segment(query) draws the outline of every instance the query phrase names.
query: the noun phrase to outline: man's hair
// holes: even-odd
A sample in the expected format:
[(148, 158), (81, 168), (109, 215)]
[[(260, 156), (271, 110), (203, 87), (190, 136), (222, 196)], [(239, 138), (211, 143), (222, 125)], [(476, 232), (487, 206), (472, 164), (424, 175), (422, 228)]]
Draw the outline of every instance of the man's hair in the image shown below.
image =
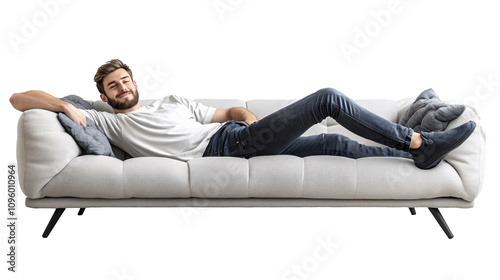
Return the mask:
[(94, 80), (96, 83), (97, 88), (100, 93), (106, 95), (104, 88), (103, 81), (106, 76), (112, 72), (116, 70), (121, 68), (127, 71), (130, 76), (131, 80), (133, 80), (133, 77), (131, 69), (128, 66), (118, 59), (112, 59), (103, 65), (99, 67), (94, 77)]

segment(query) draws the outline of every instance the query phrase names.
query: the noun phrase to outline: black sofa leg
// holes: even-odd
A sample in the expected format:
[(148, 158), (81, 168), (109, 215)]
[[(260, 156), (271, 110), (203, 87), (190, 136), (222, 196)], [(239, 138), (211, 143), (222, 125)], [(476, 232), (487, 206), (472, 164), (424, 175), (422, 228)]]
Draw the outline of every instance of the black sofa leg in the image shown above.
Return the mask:
[(83, 215), (83, 214), (85, 210), (85, 208), (80, 208), (78, 214), (79, 216)]
[(57, 222), (65, 210), (67, 208), (56, 208), (42, 236), (43, 238), (47, 238)]
[[(438, 223), (446, 234), (449, 239), (452, 239), (454, 236), (447, 224), (444, 218), (440, 212), (438, 208), (428, 208)], [(42, 235), (43, 238), (47, 238), (58, 221), (61, 216), (64, 212), (66, 208), (56, 208), (45, 230)], [(80, 208), (78, 215), (82, 216), (86, 208)], [(411, 207), (409, 209), (412, 215), (416, 214), (415, 208)]]
[(452, 239), (454, 236), (447, 224), (445, 220), (440, 212), (438, 208), (429, 208), (429, 209), (432, 214), (443, 230), (446, 234), (449, 239)]

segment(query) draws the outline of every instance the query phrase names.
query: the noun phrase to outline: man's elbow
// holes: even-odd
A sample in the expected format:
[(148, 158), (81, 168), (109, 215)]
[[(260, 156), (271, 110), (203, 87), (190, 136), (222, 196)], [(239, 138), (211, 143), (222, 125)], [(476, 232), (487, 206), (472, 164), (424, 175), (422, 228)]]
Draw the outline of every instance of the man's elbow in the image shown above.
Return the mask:
[(22, 95), (26, 93), (14, 93), (10, 98), (9, 100), (12, 106), (16, 109), (22, 111), (25, 111), (23, 110), (22, 110), (21, 103)]
[(28, 90), (30, 91), (15, 93), (11, 96), (9, 100), (12, 106), (16, 109), (23, 112), (29, 109), (30, 109), (28, 103), (29, 103), (31, 98), (33, 97), (31, 96), (37, 92), (33, 90)]

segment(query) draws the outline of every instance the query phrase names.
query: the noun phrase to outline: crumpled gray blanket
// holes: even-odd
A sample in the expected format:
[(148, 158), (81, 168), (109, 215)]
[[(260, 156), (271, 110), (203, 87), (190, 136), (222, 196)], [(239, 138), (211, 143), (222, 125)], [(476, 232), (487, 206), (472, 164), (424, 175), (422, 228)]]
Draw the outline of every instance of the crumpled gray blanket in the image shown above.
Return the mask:
[(444, 131), (450, 122), (460, 116), (466, 109), (465, 105), (451, 105), (441, 101), (435, 92), (431, 89), (427, 89), (418, 96), (414, 102), (401, 118), (399, 124), (412, 128), (415, 132), (419, 132), (423, 131), (427, 132), (436, 131)]

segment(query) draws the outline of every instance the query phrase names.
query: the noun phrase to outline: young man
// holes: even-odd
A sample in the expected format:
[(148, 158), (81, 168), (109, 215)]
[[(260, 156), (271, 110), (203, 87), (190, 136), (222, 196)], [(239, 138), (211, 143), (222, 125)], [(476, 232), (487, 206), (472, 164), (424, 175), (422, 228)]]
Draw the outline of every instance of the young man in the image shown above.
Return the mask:
[[(86, 126), (86, 117), (90, 118), (102, 128), (112, 144), (116, 145), (134, 157), (147, 156), (167, 157), (184, 160), (205, 156), (231, 156), (248, 158), (261, 155), (289, 154), (302, 157), (312, 155), (332, 155), (356, 158), (375, 156), (388, 156), (412, 158), (416, 166), (423, 169), (434, 168), (447, 154), (465, 141), (475, 129), (475, 123), (471, 121), (449, 131), (416, 133), (411, 129), (388, 121), (366, 110), (336, 90), (328, 88), (320, 90), (258, 121), (252, 113), (243, 108), (215, 109), (172, 94), (145, 107), (139, 104), (139, 93), (130, 68), (119, 60), (114, 59), (99, 67), (94, 79), (102, 100), (113, 108), (114, 113), (100, 112), (93, 110), (79, 110), (71, 104), (56, 98), (42, 91), (31, 91), (14, 94), (10, 99), (13, 106), (20, 111), (37, 108), (50, 110), (56, 112), (63, 112), (76, 123)], [(329, 116), (353, 133), (389, 147), (375, 147), (363, 145), (337, 134), (324, 134), (306, 137), (300, 137), (308, 128)]]

